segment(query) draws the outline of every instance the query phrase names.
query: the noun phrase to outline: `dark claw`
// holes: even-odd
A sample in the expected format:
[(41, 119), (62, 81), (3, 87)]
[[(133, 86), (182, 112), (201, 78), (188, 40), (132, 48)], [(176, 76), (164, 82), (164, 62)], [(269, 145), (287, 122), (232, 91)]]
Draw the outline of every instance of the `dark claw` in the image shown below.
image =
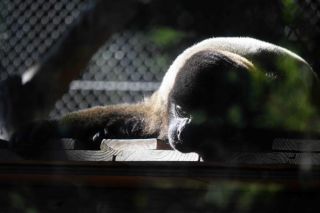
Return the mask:
[(107, 138), (108, 133), (106, 129), (102, 129), (104, 130), (101, 130), (94, 134), (94, 136), (93, 136), (91, 141), (92, 141), (93, 148), (94, 147), (96, 148), (99, 149), (102, 141)]
[(98, 132), (92, 137), (92, 142), (95, 143), (96, 143), (102, 140), (101, 134), (102, 133)]

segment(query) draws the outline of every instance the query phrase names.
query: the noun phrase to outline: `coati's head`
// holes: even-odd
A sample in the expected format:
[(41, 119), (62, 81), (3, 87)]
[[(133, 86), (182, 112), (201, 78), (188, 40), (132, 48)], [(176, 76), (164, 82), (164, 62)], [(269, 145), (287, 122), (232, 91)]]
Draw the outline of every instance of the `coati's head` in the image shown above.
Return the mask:
[(259, 69), (255, 68), (249, 61), (238, 55), (222, 51), (205, 50), (196, 53), (187, 59), (177, 74), (169, 98), (168, 110), (169, 114), (169, 127), (168, 136), (171, 147), (183, 152), (196, 152), (204, 156), (222, 155), (233, 149), (243, 148), (243, 144), (248, 147), (257, 146), (257, 140), (268, 140), (280, 132), (318, 132), (314, 125), (310, 125), (318, 115), (312, 96), (314, 75), (306, 70), (301, 70), (299, 66), (295, 66), (296, 60), (289, 56), (291, 66), (285, 67), (281, 64), (270, 71), (261, 69), (258, 64)]
[[(172, 147), (182, 152), (187, 152), (194, 151), (200, 153), (219, 145), (218, 141), (223, 139), (228, 133), (228, 128), (238, 127), (242, 125), (241, 121), (237, 120), (238, 113), (246, 113), (245, 110), (248, 98), (248, 82), (250, 77), (249, 72), (249, 67), (244, 64), (238, 59), (227, 55), (223, 53), (210, 50), (206, 50), (197, 53), (190, 57), (179, 71), (176, 77), (174, 85), (169, 96), (169, 104), (168, 108), (169, 116), (169, 133), (168, 131), (169, 142)], [(216, 152), (219, 147), (214, 148)]]

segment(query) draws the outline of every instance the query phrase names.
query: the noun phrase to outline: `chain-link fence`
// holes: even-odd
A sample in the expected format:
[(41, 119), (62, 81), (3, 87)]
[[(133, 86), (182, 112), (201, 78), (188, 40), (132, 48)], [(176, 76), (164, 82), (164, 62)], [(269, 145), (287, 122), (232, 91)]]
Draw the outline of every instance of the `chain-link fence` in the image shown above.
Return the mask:
[(3, 69), (0, 75), (0, 80), (6, 79), (8, 75), (16, 74), (20, 74), (32, 65), (36, 64), (40, 57), (46, 53), (47, 53), (49, 48), (52, 47), (57, 40), (62, 34), (73, 20), (79, 16), (81, 4), (79, 0), (73, 0), (69, 1), (65, 0), (48, 1), (40, 0), (29, 0), (25, 1), (21, 0), (3, 0), (0, 8), (1, 25), (1, 29), (2, 47), (6, 55), (0, 59)]
[[(64, 95), (56, 104), (56, 106), (50, 115), (57, 116), (72, 111), (97, 105), (112, 104), (122, 102), (130, 102), (141, 100), (144, 96), (148, 95), (157, 88), (168, 65), (167, 61), (160, 53), (155, 44), (146, 38), (146, 35), (140, 32), (128, 31), (113, 35), (93, 58), (80, 78), (71, 83), (69, 92)], [(6, 56), (0, 58), (2, 69), (0, 75), (0, 80), (6, 79), (9, 75), (16, 74), (20, 74), (31, 66), (37, 64), (37, 62), (61, 36), (68, 27), (79, 15), (81, 8), (84, 4), (78, 0), (59, 0), (47, 1), (41, 0), (33, 1), (16, 0), (14, 1), (4, 1), (0, 11), (3, 22), (1, 26), (3, 46), (3, 49)]]
[[(96, 105), (110, 104), (122, 102), (131, 102), (139, 100), (148, 95), (157, 88), (171, 60), (163, 54), (157, 45), (149, 39), (143, 31), (126, 31), (113, 35), (92, 59), (80, 78), (73, 81), (70, 86), (70, 90), (56, 104), (50, 116), (58, 116), (67, 112)], [(46, 54), (72, 22), (78, 17), (82, 8), (86, 6), (85, 2), (80, 0), (3, 0), (0, 4), (0, 38), (1, 44), (0, 71), (0, 81), (6, 79), (9, 75), (20, 74), (31, 66), (36, 64), (41, 57)], [(319, 53), (317, 47), (320, 29), (320, 3), (316, 0), (300, 1), (297, 8), (292, 8), (296, 18), (290, 21), (290, 25), (285, 26), (283, 30), (284, 37), (289, 40), (298, 42), (309, 58), (314, 67), (319, 68), (319, 63), (315, 56)], [(290, 20), (290, 11), (287, 15)]]
[(133, 102), (141, 100), (145, 96), (150, 94), (157, 89), (164, 73), (167, 68), (167, 61), (162, 57), (154, 44), (146, 39), (142, 33), (129, 31), (114, 35), (91, 60), (87, 69), (79, 79), (71, 83), (69, 92), (62, 97), (57, 103), (55, 108), (52, 113), (52, 117), (67, 112), (98, 105), (111, 104), (125, 102)]

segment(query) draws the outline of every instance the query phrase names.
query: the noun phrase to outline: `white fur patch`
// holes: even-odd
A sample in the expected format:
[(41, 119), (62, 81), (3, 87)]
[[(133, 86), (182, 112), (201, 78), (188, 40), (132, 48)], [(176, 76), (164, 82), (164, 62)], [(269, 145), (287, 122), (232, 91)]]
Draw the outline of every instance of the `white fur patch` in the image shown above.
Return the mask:
[(177, 74), (189, 58), (196, 53), (200, 51), (213, 49), (212, 50), (232, 53), (240, 56), (250, 61), (254, 64), (256, 63), (260, 64), (257, 57), (262, 51), (271, 55), (274, 56), (278, 55), (287, 56), (298, 61), (307, 66), (309, 70), (312, 70), (310, 66), (306, 61), (296, 54), (286, 49), (276, 45), (270, 43), (255, 39), (247, 37), (219, 37), (217, 38), (210, 38), (202, 41), (188, 48), (179, 55), (174, 61), (169, 68), (163, 79), (162, 83), (159, 89), (159, 94), (163, 100), (167, 100), (168, 96), (174, 85)]

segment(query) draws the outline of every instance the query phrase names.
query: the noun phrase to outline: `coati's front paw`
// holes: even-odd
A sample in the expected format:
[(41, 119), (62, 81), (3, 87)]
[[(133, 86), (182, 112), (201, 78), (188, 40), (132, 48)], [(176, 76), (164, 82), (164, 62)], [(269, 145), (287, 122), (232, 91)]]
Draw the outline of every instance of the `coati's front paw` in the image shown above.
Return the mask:
[(102, 129), (97, 131), (92, 135), (89, 135), (83, 139), (78, 139), (76, 144), (76, 148), (79, 149), (96, 150), (100, 150), (100, 147), (103, 140), (108, 138), (108, 133), (106, 129)]
[(92, 143), (96, 145), (100, 144), (99, 145), (100, 147), (101, 142), (105, 139), (107, 139), (109, 135), (107, 129), (103, 128), (105, 129), (102, 129), (95, 133), (92, 138)]

